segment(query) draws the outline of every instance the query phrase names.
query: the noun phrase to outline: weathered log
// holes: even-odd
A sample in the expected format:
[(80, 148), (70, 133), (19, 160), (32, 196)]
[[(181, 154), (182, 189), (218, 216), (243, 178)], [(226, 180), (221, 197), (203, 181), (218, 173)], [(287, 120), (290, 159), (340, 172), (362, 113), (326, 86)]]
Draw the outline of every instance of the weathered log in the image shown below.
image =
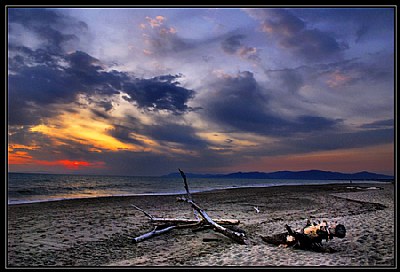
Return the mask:
[(331, 248), (322, 246), (322, 239), (330, 240), (334, 237), (344, 238), (346, 230), (344, 226), (340, 224), (331, 226), (328, 226), (326, 220), (323, 224), (319, 224), (311, 225), (308, 221), (305, 228), (300, 232), (293, 231), (289, 225), (285, 225), (287, 232), (264, 237), (265, 236), (261, 236), (262, 240), (270, 244), (288, 247), (288, 246), (300, 249), (310, 250), (318, 252), (327, 252), (331, 253), (336, 251)]

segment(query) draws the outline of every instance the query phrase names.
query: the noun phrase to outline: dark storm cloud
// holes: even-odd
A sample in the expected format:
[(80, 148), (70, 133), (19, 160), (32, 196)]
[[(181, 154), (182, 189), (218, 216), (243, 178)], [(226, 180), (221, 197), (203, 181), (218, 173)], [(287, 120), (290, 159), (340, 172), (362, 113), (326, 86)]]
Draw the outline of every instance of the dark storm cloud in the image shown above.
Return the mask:
[(279, 136), (285, 137), (301, 132), (306, 133), (323, 129), (331, 129), (340, 124), (342, 120), (337, 120), (316, 116), (299, 116), (293, 119), (284, 118), (273, 112), (269, 105), (268, 91), (258, 84), (251, 72), (246, 71), (241, 73), (236, 77), (230, 77), (217, 80), (210, 88), (214, 91), (207, 96), (207, 101), (203, 104), (204, 112), (209, 119), (223, 126), (228, 130), (252, 132), (264, 135)]
[(379, 129), (383, 128), (392, 127), (394, 126), (394, 119), (387, 119), (385, 120), (379, 120), (374, 122), (361, 125), (360, 128), (373, 129)]
[(279, 42), (283, 47), (288, 49), (292, 51), (297, 55), (301, 56), (308, 60), (317, 61), (336, 54), (340, 52), (344, 49), (349, 48), (345, 45), (338, 44), (338, 41), (327, 33), (320, 31), (316, 29), (310, 30), (305, 30), (284, 38)]
[(151, 111), (167, 110), (177, 115), (193, 110), (185, 104), (194, 97), (195, 92), (191, 90), (181, 87), (177, 79), (182, 76), (178, 75), (167, 75), (165, 76), (161, 76), (148, 79), (136, 79), (135, 81), (124, 84), (124, 92), (128, 94), (130, 97), (124, 96), (123, 98), (128, 101), (136, 103), (138, 107)]
[(196, 130), (191, 126), (165, 123), (161, 125), (147, 126), (144, 129), (144, 133), (155, 140), (159, 141), (172, 142), (188, 146), (191, 148), (202, 148), (207, 146), (207, 142), (203, 140), (195, 134)]
[[(148, 79), (135, 78), (130, 74), (113, 70), (109, 71), (102, 62), (83, 51), (77, 51), (70, 53), (65, 53), (62, 49), (63, 42), (70, 41), (70, 36), (61, 34), (64, 26), (79, 28), (84, 28), (85, 24), (50, 10), (17, 9), (10, 11), (10, 23), (22, 25), (47, 42), (44, 48), (29, 48), (16, 38), (9, 43), (9, 75), (8, 79), (9, 105), (9, 124), (32, 124), (41, 123), (40, 118), (47, 117), (58, 112), (48, 110), (49, 105), (57, 103), (68, 103), (75, 102), (78, 94), (84, 94), (90, 103), (94, 103), (106, 112), (95, 110), (94, 114), (102, 118), (106, 118), (107, 112), (111, 110), (113, 106), (111, 96), (117, 94), (124, 90), (130, 95), (129, 101), (134, 103), (140, 108), (155, 110), (166, 110), (175, 114), (181, 114), (192, 109), (185, 104), (194, 96), (194, 91), (179, 86), (178, 80), (179, 76), (165, 75)], [(10, 27), (10, 36), (18, 36), (22, 30)], [(92, 95), (101, 95), (109, 99), (98, 101), (91, 99)]]
[(122, 88), (122, 82), (129, 79), (127, 75), (123, 73), (115, 71), (108, 72), (104, 71), (102, 65), (101, 67), (100, 61), (92, 57), (86, 53), (81, 51), (77, 51), (67, 55), (65, 59), (67, 60), (70, 65), (71, 66), (65, 70), (67, 74), (71, 75), (74, 79), (80, 86), (80, 91), (88, 93), (92, 93), (103, 94), (107, 95), (118, 94), (120, 89)]
[(62, 54), (55, 53), (51, 53), (48, 51), (41, 48), (34, 50), (28, 47), (24, 46), (19, 46), (9, 45), (8, 50), (9, 51), (8, 66), (9, 70), (14, 71), (23, 68), (28, 65), (30, 66), (39, 65), (44, 65), (52, 67), (56, 67), (60, 65), (58, 63), (62, 58)]
[(51, 67), (43, 65), (32, 67), (26, 66), (18, 70), (18, 73), (9, 75), (8, 81), (9, 93), (10, 97), (17, 99), (22, 102), (25, 101), (29, 101), (44, 105), (56, 102), (68, 101), (68, 102), (72, 101), (76, 91), (79, 86), (69, 75)]
[(272, 9), (253, 9), (246, 10), (249, 14), (259, 20), (261, 24), (261, 28), (267, 35), (271, 35), (277, 41), (279, 45), (293, 53), (297, 56), (301, 57), (306, 60), (313, 61), (319, 61), (336, 55), (349, 47), (345, 43), (337, 41), (335, 37), (331, 33), (325, 32), (315, 28), (309, 28), (306, 22), (295, 15), (291, 10), (283, 9)]
[[(107, 133), (113, 137), (121, 141), (122, 142), (132, 144), (139, 146), (146, 146), (144, 142), (137, 139), (135, 137), (132, 133), (136, 133), (140, 130), (140, 126), (138, 125), (134, 125), (134, 123), (130, 123), (132, 124), (124, 125), (118, 125), (114, 124), (112, 128), (107, 130)], [(136, 119), (135, 124), (138, 124), (138, 121)]]
[[(291, 10), (306, 20), (318, 23), (322, 22), (326, 25), (332, 25), (341, 27), (336, 31), (340, 31), (341, 34), (346, 34), (355, 35), (354, 39), (357, 43), (365, 40), (380, 38), (384, 36), (387, 38), (393, 39), (394, 19), (394, 13), (395, 9), (394, 7), (390, 8), (390, 7), (385, 8), (381, 7), (375, 8), (372, 7), (368, 8), (337, 8), (321, 9), (316, 12), (312, 9), (299, 9)], [(391, 33), (392, 37), (386, 36)]]
[[(75, 101), (77, 94), (85, 94), (89, 99), (107, 112), (113, 108), (110, 100), (92, 101), (91, 95), (99, 94), (109, 97), (115, 94), (119, 94), (123, 89), (131, 98), (125, 97), (125, 99), (135, 104), (140, 108), (156, 111), (161, 110), (166, 110), (174, 114), (181, 114), (193, 110), (185, 104), (194, 97), (194, 91), (186, 89), (180, 86), (178, 80), (181, 75), (164, 75), (148, 79), (136, 78), (126, 73), (114, 71), (105, 71), (99, 61), (86, 53), (79, 51), (63, 56), (48, 54), (39, 58), (38, 55), (45, 55), (34, 50), (24, 49), (24, 54), (19, 55), (18, 65), (14, 64), (8, 79), (9, 101), (9, 107), (13, 109), (10, 113), (10, 121), (13, 125), (25, 115), (30, 102), (42, 106), (45, 111), (45, 106), (54, 103), (69, 103)], [(44, 116), (43, 112), (37, 111), (36, 119)], [(27, 119), (34, 119), (32, 115), (26, 115)], [(103, 115), (96, 111), (97, 115)]]
[(72, 33), (63, 33), (66, 28), (74, 28), (70, 31), (81, 31), (88, 28), (84, 22), (74, 20), (55, 11), (47, 9), (33, 8), (35, 9), (13, 8), (8, 8), (8, 16), (11, 32), (13, 28), (13, 24), (18, 24), (35, 33), (46, 48), (46, 49), (56, 53), (64, 50), (63, 46), (70, 41), (77, 41), (78, 39), (76, 35)]
[(41, 140), (42, 139), (40, 134), (36, 133), (30, 132), (30, 127), (28, 126), (19, 125), (17, 126), (13, 126), (9, 125), (8, 128), (8, 140), (10, 144), (18, 143), (18, 144), (30, 146), (31, 145), (38, 144)]
[[(191, 109), (185, 103), (190, 99), (194, 97), (194, 92), (181, 87), (177, 81), (178, 76), (167, 75), (148, 79), (138, 79), (129, 74), (113, 70), (109, 72), (99, 60), (82, 51), (76, 51), (72, 53), (64, 53), (61, 49), (62, 42), (70, 39), (61, 39), (56, 37), (64, 37), (60, 33), (56, 35), (55, 30), (46, 28), (63, 26), (69, 21), (73, 25), (83, 25), (69, 17), (64, 17), (55, 12), (48, 10), (34, 11), (30, 10), (13, 10), (10, 15), (10, 22), (22, 24), (27, 27), (33, 32), (44, 38), (43, 33), (49, 33), (53, 36), (46, 38), (47, 44), (45, 48), (39, 48), (35, 49), (19, 44), (17, 40), (9, 42), (9, 72), (8, 81), (9, 101), (10, 113), (9, 120), (11, 124), (35, 124), (41, 118), (57, 112), (50, 112), (46, 106), (55, 103), (67, 103), (74, 102), (78, 94), (85, 94), (90, 103), (92, 95), (102, 95), (108, 97), (120, 93), (123, 88), (131, 96), (128, 100), (135, 103), (141, 108), (160, 110), (167, 110), (176, 114), (180, 114)], [(113, 105), (109, 99), (94, 103), (106, 111), (110, 111)], [(105, 118), (105, 114), (97, 110), (96, 115)], [(32, 109), (34, 105), (39, 105), (43, 110)], [(51, 44), (60, 50), (50, 50)], [(11, 27), (9, 32), (13, 35), (15, 30)], [(30, 17), (42, 15), (41, 19)]]
[[(51, 54), (41, 50), (33, 50), (23, 47), (13, 51), (15, 55), (12, 59), (18, 59), (18, 66), (13, 62), (8, 79), (9, 107), (11, 110), (9, 115), (11, 124), (20, 124), (14, 122), (21, 122), (23, 117), (31, 120), (26, 123), (32, 123), (36, 117), (36, 122), (40, 122), (40, 118), (47, 116), (49, 105), (56, 103), (69, 103), (75, 101), (77, 94), (83, 93), (89, 96), (95, 94), (101, 94), (110, 96), (119, 93), (120, 82), (129, 78), (124, 74), (113, 71), (109, 72), (103, 71), (97, 60), (85, 53), (79, 51), (64, 56)], [(112, 104), (105, 102), (99, 105), (107, 110), (111, 110)], [(26, 112), (32, 113), (26, 116)], [(40, 107), (35, 109), (36, 105)]]
[(119, 122), (124, 124), (113, 124), (111, 129), (107, 129), (107, 134), (125, 143), (132, 144), (145, 147), (147, 144), (139, 139), (135, 138), (138, 135), (143, 135), (148, 138), (159, 142), (163, 146), (167, 146), (171, 143), (180, 145), (180, 146), (189, 150), (200, 150), (207, 147), (207, 142), (196, 135), (196, 129), (188, 125), (176, 124), (165, 120), (156, 125), (148, 125), (142, 124), (138, 119), (130, 117), (132, 118), (126, 118), (111, 120), (111, 122)]
[[(112, 109), (111, 100), (95, 101), (91, 100), (92, 95), (101, 95), (109, 97), (124, 90), (131, 97), (126, 99), (134, 103), (140, 108), (152, 110), (166, 110), (176, 114), (181, 114), (191, 109), (185, 104), (194, 96), (194, 92), (179, 86), (178, 80), (179, 76), (165, 75), (148, 79), (136, 78), (126, 73), (115, 71), (106, 71), (104, 65), (97, 59), (82, 51), (77, 51), (66, 54), (62, 49), (62, 45), (73, 37), (62, 32), (64, 27), (68, 26), (68, 30), (72, 26), (76, 30), (88, 28), (84, 23), (51, 10), (39, 9), (11, 9), (9, 16), (11, 24), (19, 24), (25, 27), (42, 39), (46, 41), (45, 49), (41, 48), (35, 49), (19, 44), (17, 39), (9, 44), (9, 70), (11, 71), (8, 84), (10, 98), (9, 103), (11, 124), (26, 123), (32, 124), (41, 117), (50, 115), (44, 113), (46, 106), (55, 103), (67, 103), (74, 102), (79, 94), (85, 94), (90, 103), (95, 103), (98, 107), (103, 108), (105, 112), (95, 110), (94, 114), (105, 119), (107, 112)], [(172, 33), (159, 31), (158, 35), (165, 42), (169, 41), (173, 43), (174, 50), (180, 49), (178, 40)], [(26, 112), (32, 112), (31, 106), (36, 104), (42, 107), (44, 111), (37, 111), (33, 114), (27, 116)], [(21, 30), (11, 28), (10, 32), (12, 35)], [(166, 46), (162, 42), (159, 46)], [(29, 120), (24, 121), (24, 117)]]
[(310, 134), (300, 134), (295, 137), (281, 137), (272, 144), (258, 145), (253, 148), (248, 148), (241, 151), (241, 156), (277, 156), (299, 154), (313, 152), (348, 149), (351, 148), (361, 148), (374, 146), (384, 144), (391, 144), (394, 140), (394, 130), (389, 128), (370, 129), (353, 132), (349, 132), (345, 127), (341, 129), (331, 130), (318, 130)]
[(367, 130), (355, 132), (342, 132), (344, 133), (336, 132), (330, 133), (324, 132), (310, 135), (306, 138), (299, 140), (294, 140), (287, 144), (292, 151), (305, 152), (327, 150), (343, 149), (348, 148), (358, 148), (371, 146), (375, 145), (393, 143), (394, 137), (394, 133), (393, 129), (378, 129), (376, 130)]

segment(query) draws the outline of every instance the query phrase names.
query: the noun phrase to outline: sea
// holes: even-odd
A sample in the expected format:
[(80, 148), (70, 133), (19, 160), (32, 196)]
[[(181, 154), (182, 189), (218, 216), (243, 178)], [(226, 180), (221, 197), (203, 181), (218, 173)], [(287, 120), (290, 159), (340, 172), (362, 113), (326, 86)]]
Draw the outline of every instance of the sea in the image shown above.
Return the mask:
[[(76, 175), (55, 174), (8, 173), (7, 182), (8, 191), (7, 196), (8, 205), (39, 202), (56, 201), (80, 198), (92, 198), (110, 196), (156, 195), (176, 195), (185, 194), (183, 178), (151, 177), (125, 176)], [(350, 184), (350, 180), (321, 180), (269, 179), (237, 179), (203, 178), (188, 178), (188, 185), (191, 193), (208, 191), (220, 189), (251, 187), (266, 187), (292, 185), (330, 184), (341, 183)], [(377, 183), (380, 181), (359, 181), (353, 180), (351, 184), (364, 183)]]

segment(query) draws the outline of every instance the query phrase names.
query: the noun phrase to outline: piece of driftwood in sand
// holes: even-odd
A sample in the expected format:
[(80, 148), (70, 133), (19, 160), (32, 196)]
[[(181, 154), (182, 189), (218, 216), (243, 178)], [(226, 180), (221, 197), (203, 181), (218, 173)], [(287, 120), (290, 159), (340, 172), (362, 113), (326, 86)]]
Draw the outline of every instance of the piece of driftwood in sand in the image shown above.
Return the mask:
[(193, 210), (196, 219), (177, 218), (163, 218), (155, 217), (137, 206), (133, 205), (136, 209), (142, 211), (146, 216), (150, 218), (151, 222), (158, 226), (150, 232), (147, 233), (132, 239), (136, 243), (157, 235), (165, 233), (177, 228), (192, 228), (193, 231), (199, 231), (204, 229), (211, 228), (217, 232), (221, 233), (226, 236), (241, 244), (247, 244), (247, 238), (245, 232), (236, 226), (241, 222), (235, 219), (212, 219), (199, 205), (194, 202), (187, 183), (186, 176), (183, 171), (179, 169), (181, 175), (183, 179), (186, 192), (186, 197), (181, 197), (177, 198), (178, 201), (182, 201), (190, 204)]
[(285, 225), (287, 232), (283, 233), (276, 234), (271, 236), (261, 236), (262, 240), (270, 244), (273, 244), (278, 246), (291, 247), (295, 248), (315, 251), (320, 252), (327, 252), (331, 253), (336, 251), (331, 248), (322, 246), (322, 241), (324, 240), (329, 241), (335, 237), (344, 238), (346, 234), (346, 230), (343, 224), (336, 224), (328, 225), (327, 221), (323, 221), (322, 223), (318, 224), (314, 223), (313, 225), (308, 219), (306, 226), (299, 232), (293, 231), (289, 225)]

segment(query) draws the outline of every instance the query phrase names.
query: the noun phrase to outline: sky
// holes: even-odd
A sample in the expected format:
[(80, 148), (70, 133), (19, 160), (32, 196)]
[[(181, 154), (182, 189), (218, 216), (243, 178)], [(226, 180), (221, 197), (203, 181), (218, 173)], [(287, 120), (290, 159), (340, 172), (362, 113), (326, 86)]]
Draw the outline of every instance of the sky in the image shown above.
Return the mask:
[(191, 8), (87, 7), (7, 8), (8, 62), (7, 92), (8, 172), (59, 173), (153, 176), (176, 172), (178, 168), (190, 173), (227, 173), (240, 171), (321, 170), (349, 173), (364, 171), (394, 175), (395, 91), (394, 77), (395, 57), (395, 9), (391, 7), (316, 8), (287, 6), (279, 8), (225, 7)]

